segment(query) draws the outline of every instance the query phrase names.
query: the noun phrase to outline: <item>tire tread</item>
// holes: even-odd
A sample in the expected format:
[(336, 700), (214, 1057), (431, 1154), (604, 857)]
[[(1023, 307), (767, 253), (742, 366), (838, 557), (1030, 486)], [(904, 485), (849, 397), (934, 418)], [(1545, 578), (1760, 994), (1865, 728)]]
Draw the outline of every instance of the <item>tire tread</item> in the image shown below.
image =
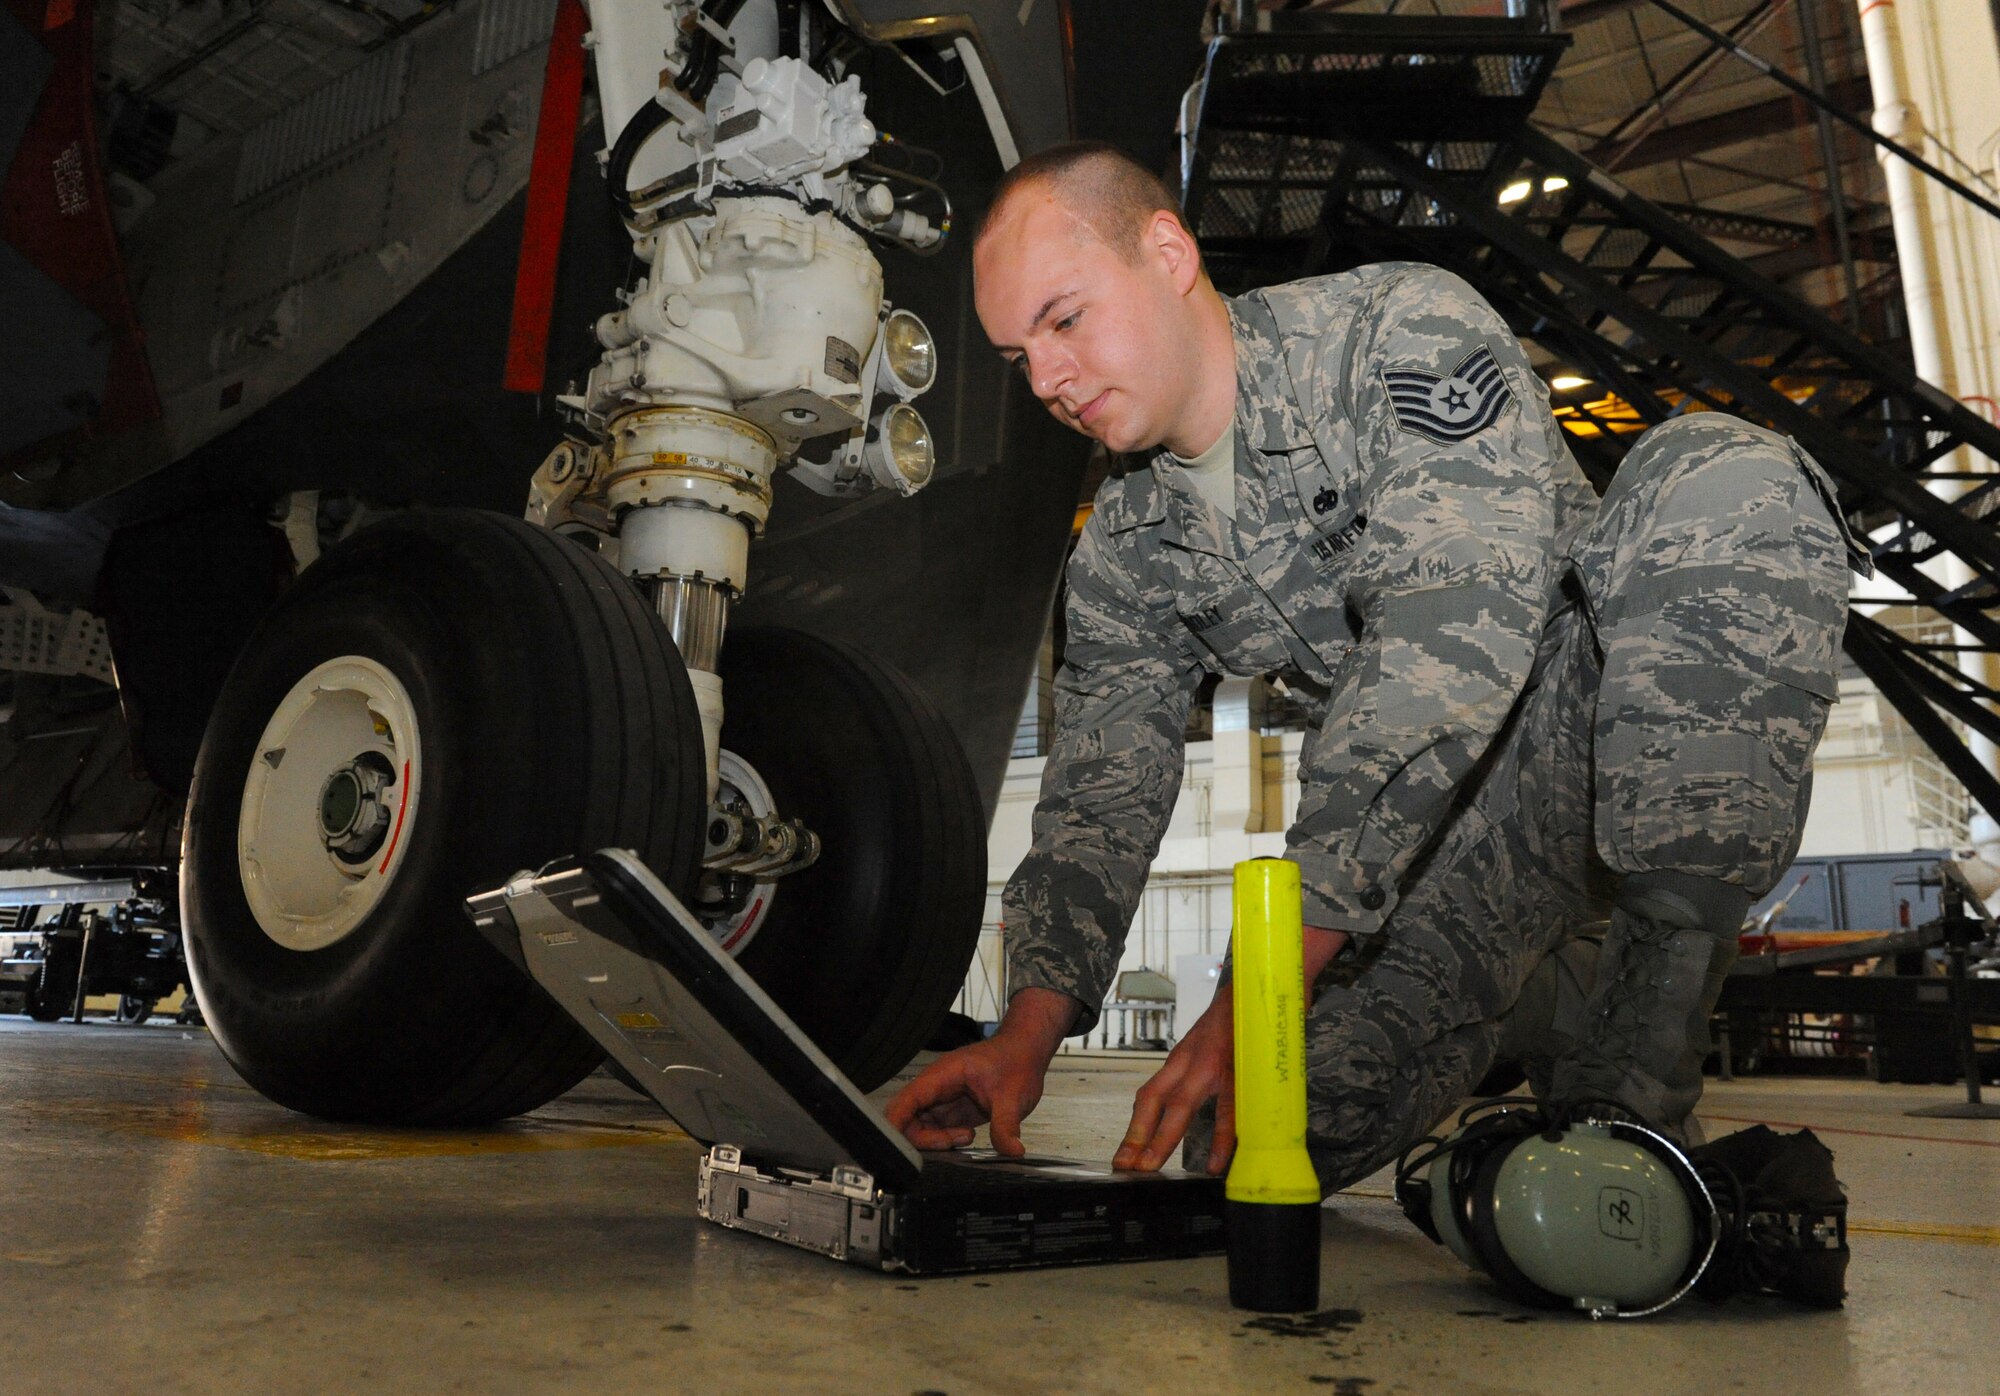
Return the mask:
[[(449, 640), (478, 664), (532, 666), (504, 697), (481, 692), (468, 699), (495, 713), (514, 703), (509, 721), (535, 735), (529, 750), (487, 753), (507, 766), (491, 774), (493, 802), (470, 813), (519, 868), (608, 845), (631, 847), (672, 885), (686, 886), (698, 864), (705, 797), (699, 723), (688, 682), (664, 627), (632, 584), (599, 556), (518, 519), (470, 510), (416, 510), (376, 523), (327, 553), (282, 599), (237, 667), (242, 672), (265, 636), (282, 639), (284, 628), (377, 573), (428, 605), (446, 623), (475, 614), (483, 624)], [(202, 1004), (232, 1060), (257, 1087), (306, 1113), (383, 1123), (438, 1126), (486, 1123), (534, 1108), (566, 1090), (602, 1060), (595, 1043), (532, 981), (516, 974), (476, 1005), (459, 984), (435, 984), (439, 1022), (422, 1030), (454, 1042), (449, 1080), (378, 1068), (379, 1082), (269, 1079), (282, 1065), (256, 1061), (255, 1038)], [(224, 856), (203, 855), (195, 824), (206, 786), (229, 790), (229, 773), (205, 770), (191, 794), (184, 879), (234, 874), (232, 813)], [(202, 939), (206, 913), (228, 910), (215, 888), (183, 885), (192, 954)], [(213, 765), (210, 746), (227, 746), (228, 688), (204, 746), (203, 766)], [(462, 916), (437, 931), (457, 937), (468, 955), (488, 954)], [(476, 887), (450, 889), (452, 902)]]

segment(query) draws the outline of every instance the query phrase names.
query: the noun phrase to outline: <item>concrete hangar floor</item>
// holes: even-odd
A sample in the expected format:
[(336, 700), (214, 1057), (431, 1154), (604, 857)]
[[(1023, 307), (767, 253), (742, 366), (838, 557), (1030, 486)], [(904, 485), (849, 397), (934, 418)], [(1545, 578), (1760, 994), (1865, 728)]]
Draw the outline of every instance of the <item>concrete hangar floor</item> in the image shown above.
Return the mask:
[[(88, 1388), (200, 1393), (609, 1391), (979, 1393), (1214, 1391), (1701, 1393), (1993, 1392), (2000, 1292), (2000, 1123), (1904, 1118), (1906, 1108), (1958, 1097), (1957, 1090), (1800, 1079), (1711, 1082), (1703, 1113), (1713, 1134), (1753, 1121), (1813, 1126), (1834, 1149), (1850, 1196), (1850, 1299), (1844, 1313), (1807, 1312), (1771, 1298), (1715, 1308), (1695, 1298), (1654, 1320), (1600, 1323), (1517, 1308), (1402, 1221), (1380, 1175), (1333, 1199), (1324, 1225), (1322, 1314), (1304, 1320), (1257, 1318), (1230, 1309), (1222, 1258), (916, 1281), (875, 1274), (698, 1221), (692, 1209), (698, 1149), (652, 1107), (603, 1073), (533, 1115), (499, 1128), (462, 1133), (408, 1133), (325, 1125), (274, 1106), (241, 1084), (202, 1031), (171, 1026), (44, 1025), (0, 1018), (0, 1392), (26, 1396)], [(1108, 1157), (1152, 1057), (1062, 1056), (1028, 1137), (1037, 1149)]]

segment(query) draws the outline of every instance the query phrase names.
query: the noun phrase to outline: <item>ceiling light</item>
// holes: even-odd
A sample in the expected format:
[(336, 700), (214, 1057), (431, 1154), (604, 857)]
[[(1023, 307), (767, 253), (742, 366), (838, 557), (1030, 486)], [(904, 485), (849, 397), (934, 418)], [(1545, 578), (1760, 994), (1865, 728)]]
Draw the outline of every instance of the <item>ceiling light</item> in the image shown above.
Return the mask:
[(1506, 185), (1498, 195), (1498, 202), (1502, 204), (1510, 204), (1527, 198), (1534, 188), (1530, 180), (1519, 180)]
[(1554, 193), (1567, 188), (1569, 184), (1568, 178), (1555, 174), (1544, 179), (1541, 186), (1544, 193)]
[(1551, 388), (1557, 391), (1568, 391), (1587, 386), (1592, 380), (1573, 374), (1562, 374), (1551, 379), (1550, 384)]

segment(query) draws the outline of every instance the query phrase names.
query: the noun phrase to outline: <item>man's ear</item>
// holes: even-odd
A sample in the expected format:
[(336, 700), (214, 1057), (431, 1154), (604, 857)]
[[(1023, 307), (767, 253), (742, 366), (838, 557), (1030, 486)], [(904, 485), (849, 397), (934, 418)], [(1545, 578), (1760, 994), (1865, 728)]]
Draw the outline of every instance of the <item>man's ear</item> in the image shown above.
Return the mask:
[(1178, 216), (1170, 211), (1161, 209), (1149, 216), (1141, 241), (1146, 251), (1157, 258), (1168, 273), (1177, 294), (1186, 295), (1197, 284), (1202, 273), (1198, 245)]

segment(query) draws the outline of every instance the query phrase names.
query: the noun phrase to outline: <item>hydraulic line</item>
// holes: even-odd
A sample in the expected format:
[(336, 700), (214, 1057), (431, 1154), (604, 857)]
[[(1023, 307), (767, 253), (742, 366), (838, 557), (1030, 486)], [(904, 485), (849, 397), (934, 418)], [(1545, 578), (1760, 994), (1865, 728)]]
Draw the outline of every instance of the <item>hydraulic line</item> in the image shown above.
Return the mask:
[(919, 247), (906, 243), (901, 245), (917, 256), (932, 257), (942, 250), (949, 239), (954, 217), (954, 208), (949, 194), (942, 185), (906, 170), (883, 165), (868, 159), (855, 162), (854, 168), (887, 181), (901, 181), (916, 187), (916, 192), (898, 197), (897, 204), (902, 207), (915, 199), (928, 196), (938, 202), (940, 215), (936, 223), (940, 235), (937, 241), (928, 247)]
[(669, 113), (655, 101), (647, 101), (629, 120), (613, 146), (606, 170), (612, 201), (622, 216), (628, 220), (636, 214), (632, 191), (628, 187), (630, 169), (638, 149), (669, 120)]
[[(621, 216), (628, 220), (637, 213), (633, 192), (629, 187), (630, 170), (639, 149), (669, 120), (669, 112), (656, 101), (645, 103), (628, 122), (614, 143), (605, 169), (611, 197)], [(705, 27), (696, 27), (691, 39), (689, 61), (675, 80), (674, 87), (698, 106), (704, 104), (720, 74), (722, 46)], [(741, 10), (745, 0), (710, 0), (701, 12), (718, 26), (726, 28)]]

